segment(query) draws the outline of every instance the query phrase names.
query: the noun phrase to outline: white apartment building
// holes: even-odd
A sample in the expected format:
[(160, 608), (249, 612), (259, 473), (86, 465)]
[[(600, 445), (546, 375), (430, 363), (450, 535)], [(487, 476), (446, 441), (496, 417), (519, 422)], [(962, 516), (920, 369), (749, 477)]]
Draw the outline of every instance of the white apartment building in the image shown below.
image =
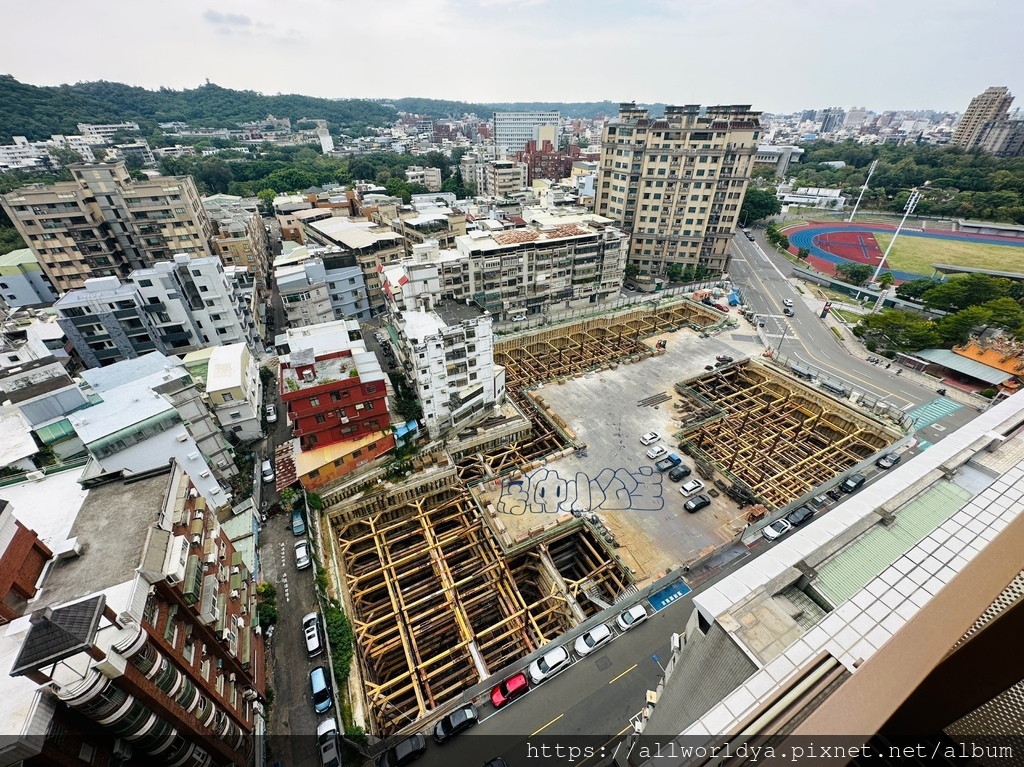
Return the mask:
[(134, 122), (124, 122), (115, 124), (89, 124), (81, 123), (77, 124), (77, 128), (84, 138), (91, 144), (96, 145), (109, 144), (116, 133), (123, 131), (140, 131), (139, 125)]
[(541, 127), (554, 127), (556, 131), (560, 118), (559, 111), (526, 111), (524, 112), (497, 112), (493, 113), (494, 137), (495, 144), (509, 154), (523, 151), (530, 140), (538, 141)]
[(419, 184), (425, 187), (430, 191), (440, 191), (442, 182), (441, 173), (440, 168), (419, 166), (409, 166), (406, 170), (406, 181), (411, 184)]
[(213, 347), (209, 352), (206, 379), (206, 391), (208, 403), (223, 431), (233, 433), (241, 441), (256, 439), (262, 435), (261, 422), (262, 384), (255, 358), (244, 343)]
[(428, 311), (405, 311), (397, 315), (393, 327), (397, 337), (398, 353), (407, 370), (411, 371), (430, 438), (435, 439), (464, 427), (490, 414), (492, 406), (502, 403), (505, 393), (505, 372), (503, 367), (494, 365), (493, 352), (492, 319), (486, 313), (475, 318), (449, 322), (436, 313)]
[(334, 320), (335, 315), (327, 286), (326, 271), (321, 259), (307, 259), (301, 263), (277, 268), (274, 273), (275, 282), (283, 304), (287, 325), (293, 328), (316, 325)]
[(477, 166), (477, 191), (479, 195), (498, 197), (507, 197), (524, 189), (527, 181), (527, 170), (525, 165), (509, 160), (498, 160)]
[(61, 163), (51, 154), (51, 150), (59, 148), (71, 149), (79, 154), (84, 162), (94, 162), (95, 158), (90, 145), (83, 136), (74, 136), (52, 135), (49, 140), (30, 142), (23, 136), (13, 136), (13, 144), (0, 146), (0, 172), (15, 170), (50, 170), (62, 167)]

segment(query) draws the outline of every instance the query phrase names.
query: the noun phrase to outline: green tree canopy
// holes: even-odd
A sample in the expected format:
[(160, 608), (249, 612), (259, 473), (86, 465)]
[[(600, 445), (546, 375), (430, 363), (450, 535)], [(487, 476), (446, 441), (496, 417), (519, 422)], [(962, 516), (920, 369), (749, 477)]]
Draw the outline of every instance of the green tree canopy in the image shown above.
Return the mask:
[(837, 264), (835, 268), (835, 273), (845, 281), (854, 286), (861, 286), (872, 276), (874, 269), (868, 265), (844, 261)]
[(764, 190), (748, 187), (740, 211), (740, 221), (745, 225), (776, 215), (781, 211), (781, 203), (772, 190)]
[(920, 298), (927, 307), (943, 311), (952, 312), (981, 304), (1008, 294), (1012, 283), (1008, 279), (992, 277), (984, 274), (965, 274), (952, 276), (945, 282), (939, 284), (925, 292)]
[(896, 287), (896, 294), (901, 298), (907, 300), (919, 300), (924, 293), (941, 283), (937, 280), (925, 277), (905, 282)]
[(988, 325), (992, 317), (992, 312), (981, 306), (972, 306), (944, 317), (936, 323), (938, 331), (947, 345), (957, 345), (965, 343), (969, 340), (972, 331), (976, 328)]
[(859, 322), (867, 336), (877, 339), (879, 346), (902, 352), (913, 352), (925, 348), (938, 346), (943, 339), (937, 328), (936, 323), (909, 312), (893, 309), (885, 309), (880, 312), (867, 315)]

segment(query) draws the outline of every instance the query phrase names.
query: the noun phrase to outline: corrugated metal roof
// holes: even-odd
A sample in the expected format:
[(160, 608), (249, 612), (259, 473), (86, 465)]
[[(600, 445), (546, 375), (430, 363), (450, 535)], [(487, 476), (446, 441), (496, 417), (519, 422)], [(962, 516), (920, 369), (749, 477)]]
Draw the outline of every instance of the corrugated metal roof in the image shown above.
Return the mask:
[(923, 349), (913, 355), (975, 378), (993, 384), (1000, 384), (1014, 376), (985, 364), (968, 359), (949, 350), (941, 349)]
[(951, 482), (943, 481), (902, 507), (896, 514), (896, 522), (889, 526), (877, 525), (860, 538), (844, 548), (820, 567), (813, 584), (835, 607), (846, 601), (911, 549), (967, 503), (973, 497), (970, 492)]

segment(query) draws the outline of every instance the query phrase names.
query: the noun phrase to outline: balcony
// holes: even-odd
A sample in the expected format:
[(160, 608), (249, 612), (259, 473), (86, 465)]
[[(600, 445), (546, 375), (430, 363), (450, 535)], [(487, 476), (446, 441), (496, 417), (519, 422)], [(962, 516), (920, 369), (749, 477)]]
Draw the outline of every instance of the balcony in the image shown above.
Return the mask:
[(145, 312), (152, 313), (165, 312), (165, 304), (162, 302), (153, 303), (143, 304), (142, 307)]

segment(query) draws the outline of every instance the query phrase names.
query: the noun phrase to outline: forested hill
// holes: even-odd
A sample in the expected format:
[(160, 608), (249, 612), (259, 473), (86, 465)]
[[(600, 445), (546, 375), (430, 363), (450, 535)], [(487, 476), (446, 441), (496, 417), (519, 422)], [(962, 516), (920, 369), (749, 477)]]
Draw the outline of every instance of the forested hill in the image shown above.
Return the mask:
[(168, 89), (152, 90), (104, 81), (52, 87), (41, 87), (19, 82), (9, 75), (0, 75), (0, 143), (10, 143), (13, 135), (23, 135), (32, 140), (44, 140), (52, 134), (76, 135), (78, 122), (101, 123), (128, 121), (144, 122), (147, 134), (160, 122), (181, 121), (196, 125), (215, 127), (234, 127), (236, 123), (261, 119), (272, 113), (276, 117), (327, 119), (332, 131), (346, 130), (358, 132), (368, 125), (383, 125), (397, 117), (394, 108), (369, 100), (335, 100), (296, 95), (265, 95), (252, 91), (240, 91), (209, 84), (190, 90), (179, 91)]
[[(402, 98), (393, 100), (381, 99), (381, 103), (392, 106), (400, 111), (439, 117), (459, 117), (464, 114), (473, 113), (482, 118), (489, 118), (494, 111), (558, 111), (563, 118), (594, 118), (604, 116), (613, 116), (618, 114), (619, 102), (604, 101), (598, 102), (523, 102), (501, 103), (472, 103), (422, 98)], [(655, 115), (663, 115), (665, 104), (638, 104), (642, 108), (647, 108)]]

